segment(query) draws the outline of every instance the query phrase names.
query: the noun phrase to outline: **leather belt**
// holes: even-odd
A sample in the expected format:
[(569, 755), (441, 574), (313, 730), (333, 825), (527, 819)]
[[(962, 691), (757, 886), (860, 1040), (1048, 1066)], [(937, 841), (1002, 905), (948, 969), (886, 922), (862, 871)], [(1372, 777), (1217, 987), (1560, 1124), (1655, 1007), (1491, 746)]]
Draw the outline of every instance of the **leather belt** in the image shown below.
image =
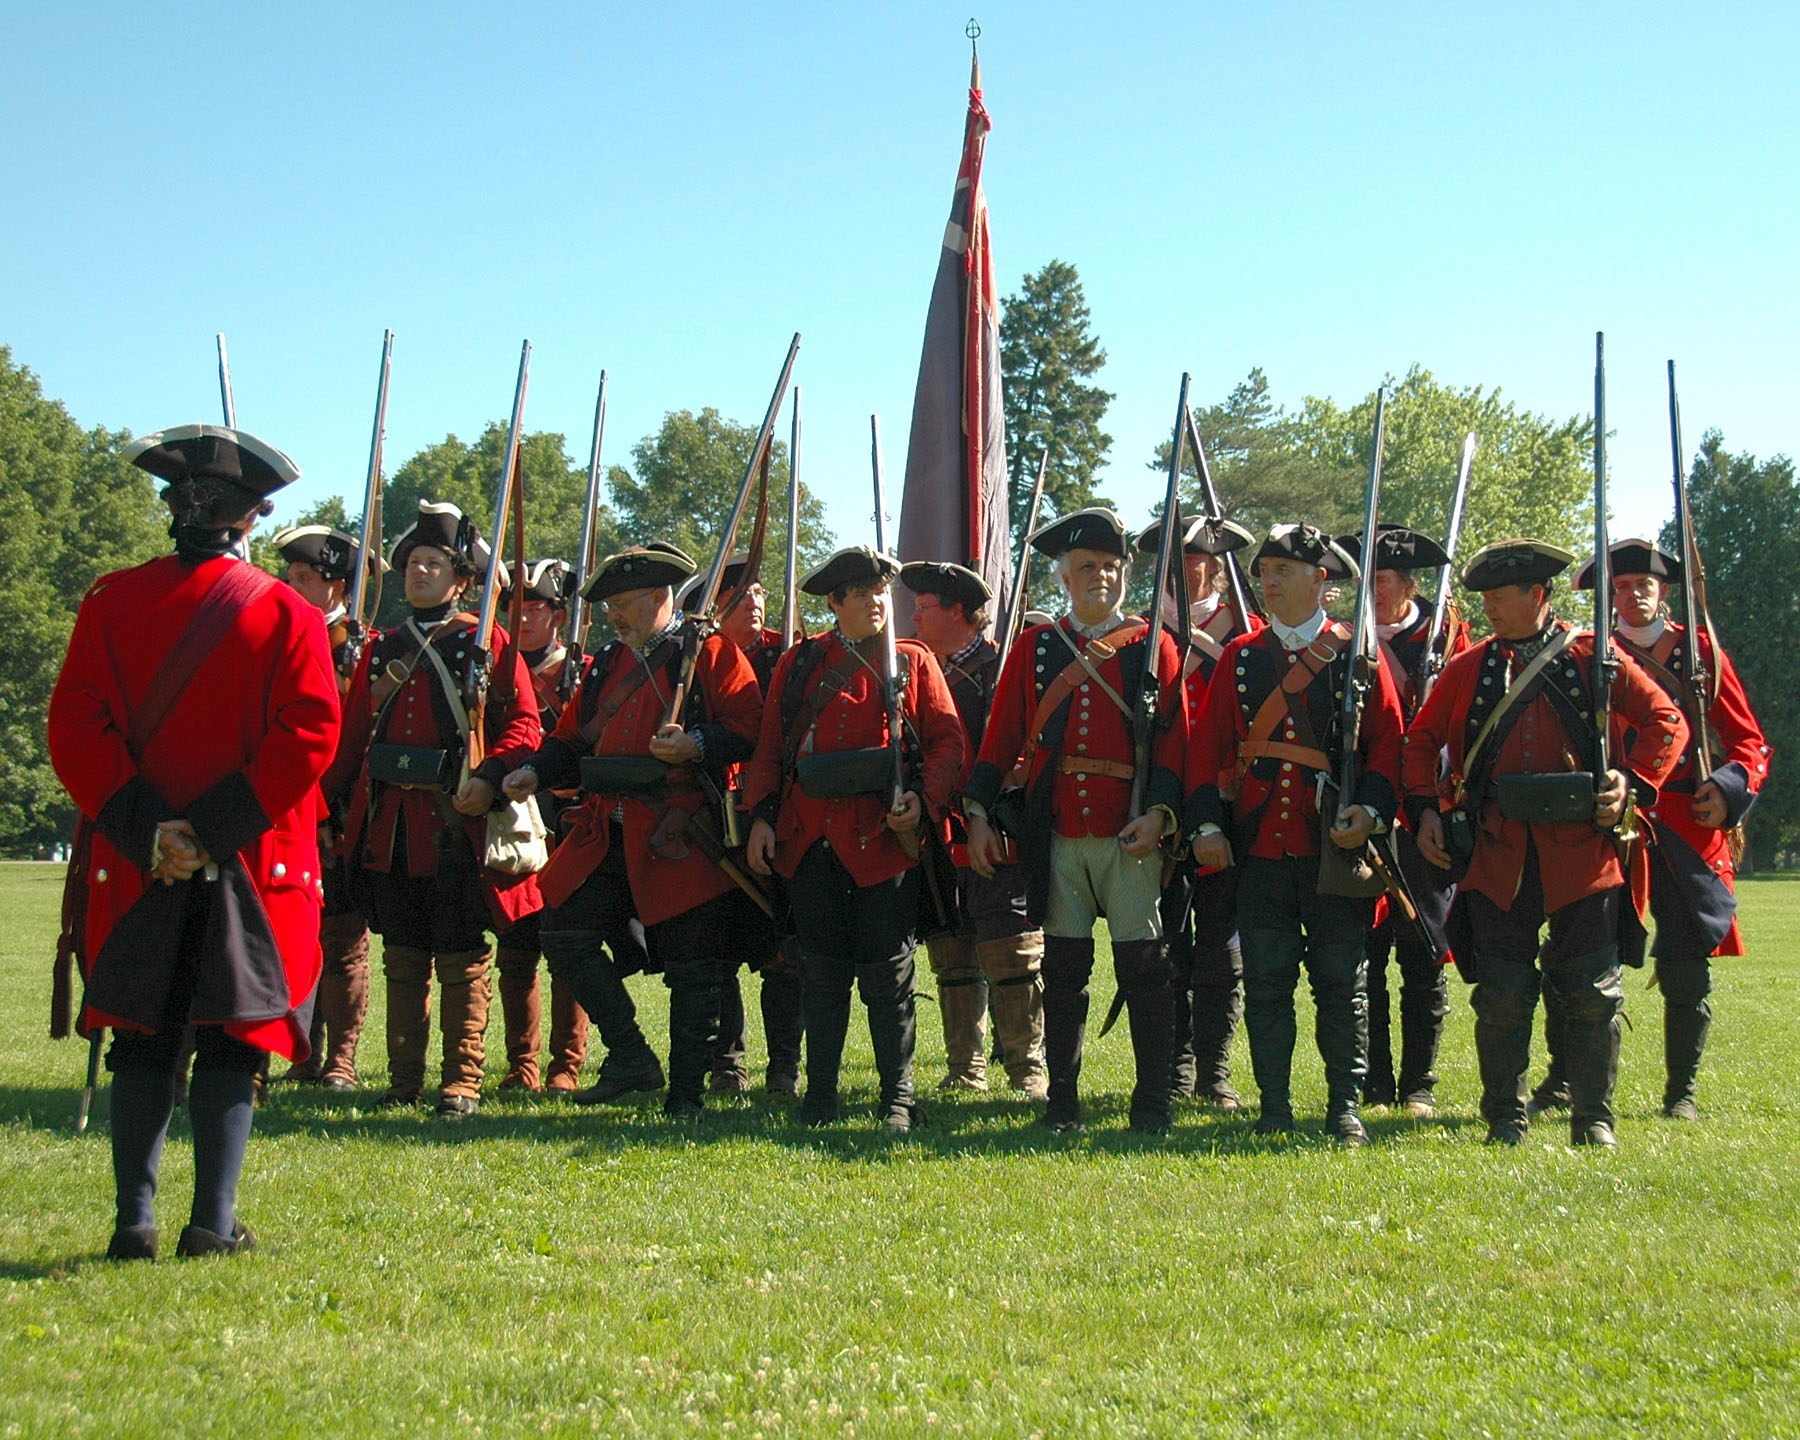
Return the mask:
[(1057, 772), (1066, 775), (1095, 775), (1128, 780), (1135, 780), (1135, 769), (1132, 765), (1109, 760), (1062, 756), (1058, 759)]

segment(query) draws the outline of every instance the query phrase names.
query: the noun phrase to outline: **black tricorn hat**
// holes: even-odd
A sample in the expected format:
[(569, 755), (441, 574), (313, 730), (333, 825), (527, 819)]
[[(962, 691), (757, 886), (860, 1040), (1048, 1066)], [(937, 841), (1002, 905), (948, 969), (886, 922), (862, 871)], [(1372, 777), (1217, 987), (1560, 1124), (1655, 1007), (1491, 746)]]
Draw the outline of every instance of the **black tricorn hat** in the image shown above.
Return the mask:
[(949, 562), (915, 561), (902, 565), (899, 574), (900, 581), (916, 595), (935, 594), (945, 603), (962, 605), (966, 614), (971, 615), (992, 598), (992, 591), (982, 577), (969, 568)]
[(1271, 528), (1251, 561), (1252, 572), (1263, 558), (1296, 560), (1321, 568), (1330, 579), (1355, 580), (1360, 574), (1356, 561), (1325, 532), (1309, 524), (1278, 524)]
[(413, 525), (396, 537), (390, 548), (390, 563), (395, 570), (402, 570), (412, 549), (420, 545), (432, 546), (447, 553), (460, 563), (459, 568), (479, 570), (486, 565), (489, 553), (487, 542), (480, 537), (473, 524), (454, 503), (419, 499), (418, 516)]
[[(570, 598), (572, 571), (567, 562), (554, 558), (527, 559), (523, 571), (523, 594), (525, 599), (540, 601), (556, 608), (565, 608)], [(504, 602), (510, 603), (512, 576), (510, 569), (503, 567), (501, 582)]]
[[(287, 562), (309, 565), (327, 580), (348, 581), (354, 578), (359, 540), (345, 531), (315, 524), (285, 528), (275, 533), (272, 544)], [(386, 570), (388, 565), (375, 551), (368, 556), (371, 575)]]
[(247, 432), (231, 428), (201, 423), (174, 427), (140, 437), (128, 444), (122, 453), (131, 463), (172, 484), (193, 478), (222, 481), (252, 497), (261, 498), (294, 481), (301, 473), (297, 465), (283, 452)]
[[(1439, 568), (1450, 561), (1438, 541), (1422, 533), (1406, 527), (1378, 525), (1375, 550), (1375, 570), (1408, 571)], [(1339, 535), (1336, 542), (1343, 551), (1360, 564), (1362, 559), (1362, 536), (1358, 533)]]
[(840, 550), (801, 579), (799, 588), (807, 594), (825, 596), (846, 585), (876, 585), (891, 582), (901, 571), (899, 560), (868, 546), (853, 546)]
[[(732, 591), (742, 580), (750, 558), (748, 551), (738, 551), (729, 556), (720, 578), (719, 595), (721, 600), (729, 599)], [(703, 572), (697, 571), (694, 577), (685, 584), (677, 595), (677, 602), (685, 606), (698, 599), (698, 588), (704, 578)], [(651, 542), (653, 548), (665, 542)]]
[(1062, 517), (1042, 527), (1028, 538), (1031, 545), (1046, 556), (1056, 558), (1075, 548), (1090, 549), (1129, 559), (1127, 532), (1121, 520), (1112, 510), (1102, 507), (1087, 507)]
[[(1184, 522), (1185, 534), (1182, 549), (1187, 553), (1220, 556), (1254, 543), (1254, 535), (1242, 526), (1228, 520), (1203, 517), (1185, 517)], [(1139, 553), (1155, 554), (1160, 541), (1161, 520), (1153, 522), (1135, 538), (1135, 548)]]
[(660, 541), (641, 546), (634, 546), (603, 559), (583, 593), (583, 598), (591, 602), (602, 601), (612, 596), (630, 591), (666, 587), (675, 588), (695, 573), (697, 562), (672, 545)]
[[(1608, 548), (1612, 574), (1617, 575), (1650, 575), (1671, 584), (1681, 581), (1683, 572), (1680, 560), (1664, 552), (1650, 540), (1633, 537), (1613, 542)], [(1594, 582), (1594, 564), (1590, 558), (1577, 574), (1574, 584), (1577, 589), (1592, 589)]]
[(1568, 568), (1575, 558), (1572, 552), (1548, 542), (1527, 538), (1514, 538), (1495, 542), (1477, 551), (1463, 571), (1461, 582), (1465, 588), (1474, 591), (1484, 591), (1508, 584), (1525, 585), (1544, 584)]

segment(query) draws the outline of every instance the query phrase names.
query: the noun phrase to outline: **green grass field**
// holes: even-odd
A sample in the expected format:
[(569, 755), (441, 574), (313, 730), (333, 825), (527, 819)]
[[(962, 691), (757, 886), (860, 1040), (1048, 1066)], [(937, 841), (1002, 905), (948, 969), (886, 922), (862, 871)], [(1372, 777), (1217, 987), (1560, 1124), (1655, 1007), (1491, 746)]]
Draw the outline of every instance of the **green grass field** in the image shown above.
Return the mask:
[[(263, 1246), (245, 1259), (116, 1266), (101, 1259), (112, 1221), (104, 1090), (87, 1137), (72, 1134), (85, 1046), (44, 1038), (60, 870), (8, 863), (0, 869), (0, 1435), (78, 1434), (895, 1435), (1794, 1435), (1800, 1433), (1800, 1137), (1792, 995), (1800, 882), (1749, 882), (1742, 906), (1754, 956), (1720, 965), (1699, 1126), (1660, 1120), (1660, 1000), (1631, 976), (1617, 1153), (1570, 1150), (1564, 1124), (1542, 1124), (1520, 1152), (1482, 1147), (1466, 992), (1454, 979), (1438, 1121), (1413, 1123), (1376, 1111), (1366, 1152), (1335, 1151), (1318, 1130), (1324, 1082), (1304, 1017), (1295, 1088), (1304, 1130), (1294, 1143), (1253, 1140), (1249, 1121), (1185, 1109), (1171, 1138), (1145, 1141), (1123, 1130), (1130, 1052), (1121, 1031), (1089, 1046), (1090, 1132), (1053, 1139), (1026, 1105), (1002, 1096), (930, 1101), (931, 1126), (907, 1142), (877, 1136), (866, 1032), (847, 1071), (858, 1119), (809, 1133), (760, 1093), (716, 1104), (698, 1128), (670, 1129), (653, 1106), (592, 1115), (546, 1101), (498, 1100), (460, 1126), (283, 1089), (258, 1117), (241, 1203)], [(167, 1241), (185, 1221), (192, 1157), (179, 1115), (164, 1168), (161, 1219)], [(921, 1005), (921, 1082), (942, 1074), (934, 1005)], [(383, 1062), (378, 1012), (362, 1060), (378, 1080)], [(660, 985), (634, 981), (647, 1019), (663, 1011)]]

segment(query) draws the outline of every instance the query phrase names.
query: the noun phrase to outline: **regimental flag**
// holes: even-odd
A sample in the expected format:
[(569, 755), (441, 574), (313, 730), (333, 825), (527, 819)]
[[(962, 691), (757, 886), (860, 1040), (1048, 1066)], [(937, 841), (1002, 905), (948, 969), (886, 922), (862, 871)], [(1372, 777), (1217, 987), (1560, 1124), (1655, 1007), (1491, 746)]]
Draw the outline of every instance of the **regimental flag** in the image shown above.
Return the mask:
[[(973, 62), (962, 156), (928, 314), (911, 428), (897, 544), (900, 559), (957, 562), (980, 574), (1002, 603), (1009, 587), (1010, 537), (997, 297), (981, 171), (990, 119), (983, 105), (978, 58)], [(902, 623), (910, 614), (910, 597), (902, 590), (895, 595)]]

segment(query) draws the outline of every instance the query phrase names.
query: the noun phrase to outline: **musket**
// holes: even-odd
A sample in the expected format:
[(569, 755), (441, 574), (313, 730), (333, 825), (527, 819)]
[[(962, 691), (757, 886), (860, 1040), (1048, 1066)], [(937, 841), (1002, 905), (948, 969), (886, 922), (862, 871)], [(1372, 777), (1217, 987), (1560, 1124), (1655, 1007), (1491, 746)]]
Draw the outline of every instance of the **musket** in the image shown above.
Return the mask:
[(345, 675), (353, 673), (366, 641), (371, 608), (365, 608), (372, 556), (379, 557), (382, 543), (381, 521), (382, 455), (394, 333), (390, 328), (384, 335), (363, 512), (362, 532), (358, 544), (349, 606), (348, 633), (339, 667)]
[(1715, 653), (1719, 646), (1705, 602), (1705, 573), (1693, 527), (1688, 495), (1674, 361), (1667, 362), (1675, 515), (1681, 553), (1683, 613), (1689, 629), (1689, 723), (1694, 742), (1696, 783), (1705, 782), (1715, 769), (1707, 716), (1716, 693), (1716, 676), (1709, 673), (1699, 637), (1703, 619)]
[[(773, 431), (801, 343), (801, 333), (795, 332), (756, 439), (748, 458), (733, 509), (721, 536), (718, 549), (692, 604), (684, 608), (704, 626), (714, 624), (716, 603), (720, 586), (751, 492), (772, 442)], [(664, 718), (664, 724), (678, 723), (685, 704), (699, 650), (698, 643), (684, 643), (678, 674)]]
[(588, 604), (582, 594), (591, 579), (598, 561), (597, 519), (602, 479), (602, 447), (606, 408), (607, 372), (603, 370), (599, 380), (581, 533), (574, 574), (570, 577), (573, 590), (568, 609), (567, 657), (564, 663), (559, 688), (565, 701), (573, 692), (579, 677), (585, 630), (588, 622)]
[(509, 427), (496, 484), (495, 510), (482, 596), (466, 680), (467, 709), (470, 723), (465, 769), (472, 772), (485, 756), (483, 726), (487, 694), (493, 666), (491, 644), (498, 603), (498, 575), (520, 457), (523, 415), (528, 384), (531, 343), (527, 338), (523, 343)]
[(1385, 385), (1377, 390), (1371, 459), (1366, 491), (1352, 635), (1346, 679), (1341, 698), (1340, 723), (1341, 752), (1337, 778), (1339, 812), (1355, 803), (1357, 751), (1362, 714), (1370, 688), (1376, 683), (1377, 668), (1381, 662), (1372, 642), (1372, 577), (1376, 569), (1377, 532), (1387, 393)]
[[(902, 686), (891, 606), (888, 617), (882, 628), (883, 646), (882, 682), (886, 707), (892, 765), (892, 786), (891, 809), (896, 815), (904, 810), (906, 789), (904, 765)], [(885, 539), (884, 487), (878, 415), (871, 415), (871, 456), (875, 509), (876, 550), (881, 556), (888, 554)], [(895, 833), (910, 858), (917, 859), (920, 847), (920, 829)]]
[(1424, 649), (1424, 669), (1418, 696), (1421, 707), (1448, 662), (1452, 640), (1448, 632), (1447, 618), (1452, 571), (1477, 441), (1477, 434), (1472, 431), (1465, 436), (1443, 549), (1446, 559), (1439, 569), (1434, 603)]
[(225, 337), (222, 331), (216, 335), (219, 380), (224, 424), (229, 428), (236, 428), (234, 398)]
[(1595, 789), (1604, 788), (1610, 768), (1611, 688), (1618, 664), (1611, 637), (1611, 571), (1606, 498), (1605, 451), (1605, 385), (1603, 332), (1597, 332), (1594, 390), (1594, 624), (1592, 674), (1595, 738)]
[(1000, 637), (995, 675), (1003, 673), (1010, 649), (1021, 632), (1031, 551), (1030, 537), (1036, 528), (1038, 515), (1047, 475), (1048, 447), (1042, 453), (1028, 506), (1025, 527), (1022, 533), (1020, 551), (1009, 590), (1005, 627)]
[(798, 571), (798, 528), (800, 485), (800, 459), (802, 434), (801, 387), (796, 385), (793, 391), (790, 439), (790, 472), (787, 503), (787, 537), (783, 584), (782, 647), (784, 651), (804, 637), (799, 608)]
[[(1180, 517), (1179, 486), (1183, 466), (1189, 377), (1185, 371), (1181, 378), (1155, 568), (1141, 682), (1133, 703), (1133, 780), (1128, 814), (1133, 821), (1144, 815), (1151, 768), (1152, 739), (1160, 703), (1161, 682), (1159, 667), (1163, 626), (1161, 598), (1168, 586), (1172, 565), (1182, 567), (1180, 556), (1185, 537)], [(1185, 568), (1181, 567), (1182, 587), (1179, 612), (1186, 617)]]
[[(1223, 558), (1234, 609), (1235, 635), (1248, 632), (1250, 615), (1262, 613), (1255, 604), (1235, 551), (1229, 551)], [(1224, 517), (1196, 420), (1190, 409), (1185, 412), (1185, 425), (1188, 442), (1193, 449), (1208, 519), (1219, 520)]]

